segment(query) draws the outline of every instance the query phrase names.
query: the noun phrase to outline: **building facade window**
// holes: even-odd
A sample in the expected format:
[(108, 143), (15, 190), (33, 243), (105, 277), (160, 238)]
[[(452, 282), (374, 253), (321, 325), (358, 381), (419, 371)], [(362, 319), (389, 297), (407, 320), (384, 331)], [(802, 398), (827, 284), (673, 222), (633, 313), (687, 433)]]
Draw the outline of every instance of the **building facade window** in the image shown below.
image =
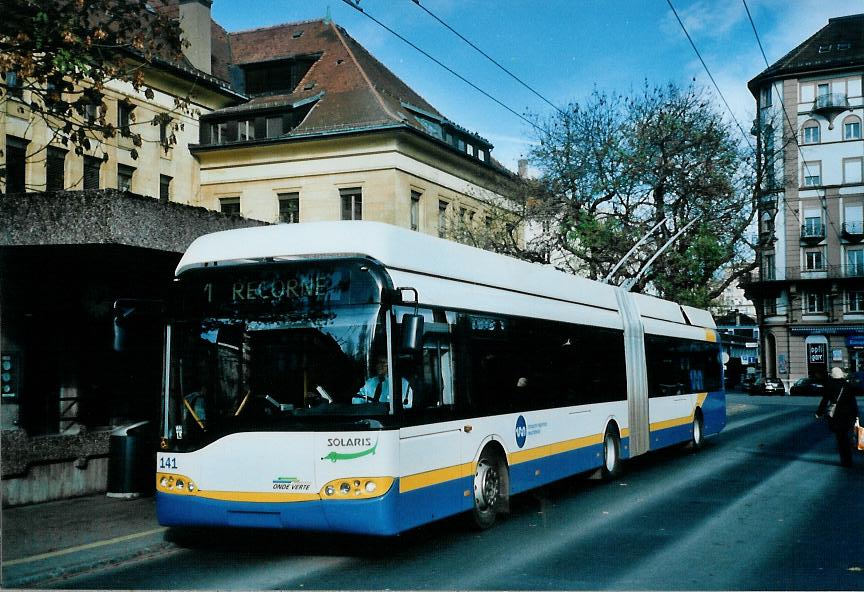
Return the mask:
[(851, 313), (864, 313), (864, 291), (849, 291), (847, 294), (847, 311)]
[(6, 136), (6, 192), (10, 194), (15, 193), (22, 193), (26, 191), (26, 157), (27, 141), (13, 136)]
[(128, 129), (134, 119), (132, 114), (134, 107), (132, 104), (125, 101), (119, 101), (117, 104), (117, 125), (120, 130)]
[(130, 166), (122, 164), (118, 164), (117, 169), (117, 188), (122, 191), (131, 191), (133, 181), (133, 177), (136, 169)]
[(818, 250), (805, 251), (805, 269), (808, 271), (820, 271), (824, 270), (824, 258), (822, 250), (818, 248)]
[(772, 85), (761, 87), (760, 92), (760, 104), (763, 108), (772, 106)]
[(776, 279), (775, 257), (775, 253), (767, 253), (763, 255), (763, 268), (762, 272), (764, 280), (772, 280)]
[(804, 124), (802, 132), (802, 143), (807, 144), (818, 144), (821, 138), (820, 129), (818, 122), (811, 120)]
[(172, 181), (173, 181), (172, 177), (165, 175), (160, 175), (160, 186), (159, 197), (161, 201), (165, 202), (170, 201)]
[(412, 190), (410, 197), (410, 222), (411, 230), (418, 231), (420, 224), (420, 203), (422, 195), (419, 191)]
[(438, 206), (438, 236), (442, 238), (446, 237), (447, 231), (447, 213), (449, 204), (445, 201), (439, 199)]
[(300, 200), (298, 192), (291, 192), (278, 194), (279, 218), (279, 223), (298, 223), (300, 220), (299, 214), (300, 210)]
[(102, 159), (90, 156), (84, 156), (83, 189), (87, 190), (94, 189), (99, 189), (100, 185), (100, 178)]
[(17, 72), (13, 71), (7, 71), (5, 74), (5, 82), (9, 96), (14, 98), (21, 99), (23, 95), (23, 86)]
[(805, 216), (803, 228), (804, 236), (809, 237), (816, 237), (823, 236), (824, 233), (821, 216), (817, 213), (805, 212)]
[(238, 122), (238, 141), (247, 141), (255, 139), (255, 120), (243, 120)]
[(846, 275), (849, 277), (864, 277), (864, 249), (848, 249), (846, 252)]
[(764, 316), (777, 316), (777, 297), (766, 297), (763, 301), (763, 312)]
[(270, 117), (266, 118), (265, 133), (267, 138), (275, 138), (283, 135), (283, 119), (282, 115), (277, 117)]
[(220, 211), (225, 214), (234, 215), (240, 215), (241, 211), (240, 197), (228, 197), (226, 198), (220, 198), (219, 202), (220, 204)]
[(843, 227), (846, 232), (853, 234), (864, 234), (864, 206), (861, 204), (853, 204), (844, 206), (844, 220)]
[(843, 184), (860, 184), (862, 181), (862, 172), (864, 159), (857, 157), (855, 158), (851, 158), (843, 159)]
[(341, 209), (341, 220), (362, 220), (362, 192), (361, 188), (350, 188), (346, 189), (340, 189)]
[(816, 292), (809, 292), (805, 294), (804, 303), (804, 314), (821, 314), (825, 312), (824, 294)]
[(67, 151), (56, 147), (51, 146), (47, 148), (46, 161), (46, 191), (56, 191), (65, 189), (65, 162)]
[(843, 136), (844, 140), (861, 140), (861, 120), (855, 116), (849, 116), (844, 120), (843, 129)]
[(807, 187), (818, 186), (822, 184), (821, 169), (821, 161), (813, 161), (809, 162), (804, 162), (802, 168), (802, 172), (803, 186)]

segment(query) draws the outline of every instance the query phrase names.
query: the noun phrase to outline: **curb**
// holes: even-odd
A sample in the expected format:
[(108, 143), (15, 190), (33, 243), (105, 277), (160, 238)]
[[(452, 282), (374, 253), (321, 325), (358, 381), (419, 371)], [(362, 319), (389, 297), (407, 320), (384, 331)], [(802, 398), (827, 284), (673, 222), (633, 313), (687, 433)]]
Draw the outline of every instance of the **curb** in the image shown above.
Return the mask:
[(164, 540), (164, 531), (147, 536), (149, 540), (145, 546), (140, 546), (141, 540), (132, 545), (127, 545), (118, 549), (116, 545), (106, 546), (110, 551), (110, 556), (94, 557), (85, 550), (73, 552), (58, 564), (56, 558), (48, 558), (10, 567), (4, 565), (2, 569), (2, 589), (21, 588), (31, 588), (37, 584), (43, 584), (120, 564), (177, 549), (176, 545)]

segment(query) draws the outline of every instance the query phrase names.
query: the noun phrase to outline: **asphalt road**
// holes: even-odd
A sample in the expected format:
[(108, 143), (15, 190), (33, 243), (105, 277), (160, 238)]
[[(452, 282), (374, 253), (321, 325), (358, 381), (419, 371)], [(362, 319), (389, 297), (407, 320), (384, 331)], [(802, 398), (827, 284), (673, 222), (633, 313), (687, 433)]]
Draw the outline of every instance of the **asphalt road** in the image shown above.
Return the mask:
[(704, 449), (695, 453), (679, 448), (645, 455), (628, 463), (621, 478), (607, 483), (576, 477), (513, 499), (511, 514), (491, 530), (476, 533), (455, 518), (392, 539), (283, 532), (239, 531), (167, 532), (173, 544), (131, 562), (48, 584), (56, 588), (119, 589), (461, 589), (473, 590), (640, 589), (736, 590), (795, 589), (864, 590), (864, 454), (857, 456), (854, 469), (840, 468), (833, 440), (825, 425), (813, 419), (816, 399), (729, 396), (729, 425), (723, 433), (708, 440)]

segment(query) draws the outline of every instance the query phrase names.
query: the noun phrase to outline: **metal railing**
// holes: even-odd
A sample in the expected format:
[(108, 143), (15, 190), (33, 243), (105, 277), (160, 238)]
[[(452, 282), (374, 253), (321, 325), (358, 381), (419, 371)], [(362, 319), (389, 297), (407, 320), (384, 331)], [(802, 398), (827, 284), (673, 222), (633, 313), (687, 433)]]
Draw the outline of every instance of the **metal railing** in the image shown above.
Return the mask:
[(855, 278), (864, 278), (864, 263), (860, 264), (826, 265), (819, 268), (810, 269), (798, 267), (785, 267), (785, 273), (781, 275), (778, 270), (772, 268), (752, 271), (741, 279), (741, 284), (746, 285), (767, 282), (805, 281), (809, 280)]
[(813, 106), (814, 111), (839, 109), (844, 110), (849, 108), (848, 98), (845, 94), (837, 93), (829, 93), (816, 96)]
[(825, 238), (825, 226), (820, 223), (818, 224), (805, 224), (801, 226), (801, 240), (812, 240), (817, 239), (821, 240)]

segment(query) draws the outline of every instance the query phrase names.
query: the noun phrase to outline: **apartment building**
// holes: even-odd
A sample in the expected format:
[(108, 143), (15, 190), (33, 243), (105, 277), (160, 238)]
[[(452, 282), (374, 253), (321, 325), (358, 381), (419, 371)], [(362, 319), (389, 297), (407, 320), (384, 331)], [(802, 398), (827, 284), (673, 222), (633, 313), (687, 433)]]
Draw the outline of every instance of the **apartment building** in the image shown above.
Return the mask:
[(864, 370), (864, 160), (862, 77), (864, 73), (864, 14), (829, 19), (829, 23), (747, 84), (758, 105), (754, 126), (760, 162), (764, 164), (759, 203), (758, 271), (743, 282), (748, 296), (756, 303), (761, 342), (763, 374), (791, 380), (806, 376), (825, 376), (833, 366), (852, 371)]

